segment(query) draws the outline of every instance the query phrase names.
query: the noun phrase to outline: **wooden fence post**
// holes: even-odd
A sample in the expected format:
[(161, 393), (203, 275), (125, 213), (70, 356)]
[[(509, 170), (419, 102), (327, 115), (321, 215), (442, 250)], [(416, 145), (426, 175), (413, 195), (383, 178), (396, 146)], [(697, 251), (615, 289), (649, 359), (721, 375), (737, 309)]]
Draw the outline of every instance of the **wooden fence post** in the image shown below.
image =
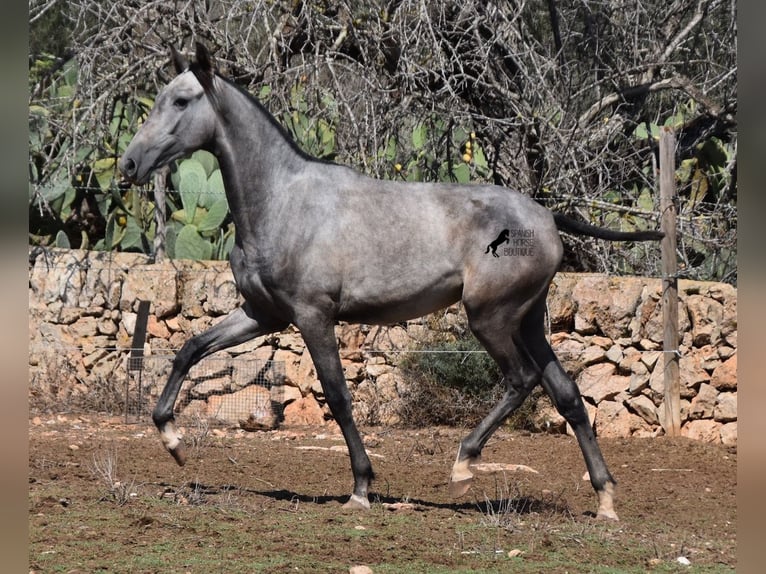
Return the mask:
[(663, 349), (664, 363), (664, 430), (668, 436), (678, 436), (680, 432), (680, 386), (678, 318), (678, 304), (676, 236), (675, 136), (672, 129), (666, 127), (660, 130), (659, 150), (661, 229), (665, 235), (661, 242), (662, 274), (662, 299), (664, 334)]

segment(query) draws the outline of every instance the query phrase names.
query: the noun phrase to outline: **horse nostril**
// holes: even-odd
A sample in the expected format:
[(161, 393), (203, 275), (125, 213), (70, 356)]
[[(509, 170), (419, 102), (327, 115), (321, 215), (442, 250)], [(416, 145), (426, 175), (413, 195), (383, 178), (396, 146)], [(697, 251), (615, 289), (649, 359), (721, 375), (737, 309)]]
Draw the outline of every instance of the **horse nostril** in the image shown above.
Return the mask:
[(123, 173), (123, 174), (127, 176), (134, 176), (137, 168), (135, 161), (130, 158), (123, 157), (121, 162), (120, 169)]

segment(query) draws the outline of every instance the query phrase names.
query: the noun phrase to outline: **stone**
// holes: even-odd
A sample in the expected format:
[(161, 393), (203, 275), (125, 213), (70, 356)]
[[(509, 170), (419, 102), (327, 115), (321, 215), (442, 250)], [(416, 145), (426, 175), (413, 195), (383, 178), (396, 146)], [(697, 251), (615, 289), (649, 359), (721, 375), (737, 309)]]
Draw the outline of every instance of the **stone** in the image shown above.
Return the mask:
[(733, 422), (737, 420), (737, 397), (736, 393), (730, 392), (721, 392), (718, 396), (716, 405), (714, 411), (714, 418), (716, 421), (724, 423)]
[(590, 340), (590, 344), (598, 346), (605, 350), (611, 347), (613, 343), (612, 339), (608, 337), (598, 336), (593, 336)]
[(151, 312), (160, 319), (176, 314), (181, 308), (178, 298), (178, 279), (176, 271), (172, 266), (144, 265), (138, 265), (131, 268), (124, 281), (121, 294), (120, 311), (136, 311), (139, 299), (151, 301)]
[(584, 350), (581, 357), (581, 361), (583, 365), (587, 366), (598, 363), (604, 361), (606, 357), (606, 353), (603, 347), (595, 345), (591, 345)]
[(292, 351), (299, 354), (303, 353), (305, 349), (305, 344), (300, 334), (298, 333), (293, 333), (287, 332), (285, 333), (281, 333), (277, 336), (278, 344), (278, 348)]
[(206, 303), (206, 311), (213, 315), (224, 315), (229, 313), (240, 305), (240, 297), (231, 271), (216, 275), (213, 284), (213, 293)]
[(640, 360), (647, 368), (650, 371), (654, 369), (657, 362), (664, 354), (660, 351), (644, 351), (641, 355)]
[(613, 344), (608, 349), (606, 353), (606, 359), (609, 361), (618, 365), (622, 362), (624, 355), (621, 346), (617, 344)]
[(305, 397), (313, 388), (318, 388), (321, 390), (314, 365), (309, 352), (306, 349), (301, 356), (298, 372), (297, 386)]
[(277, 349), (274, 353), (273, 360), (284, 364), (285, 384), (298, 387), (300, 378), (299, 376), (301, 356), (293, 352), (282, 349)]
[(619, 377), (615, 382), (612, 379), (616, 369), (615, 365), (608, 363), (600, 363), (586, 368), (580, 375), (578, 381), (578, 386), (583, 397), (590, 399), (594, 404), (598, 404), (606, 398), (612, 398), (623, 389), (628, 387), (629, 381), (620, 379), (627, 379), (627, 377)]
[(270, 395), (269, 390), (259, 385), (251, 385), (232, 394), (222, 395), (213, 395), (208, 397), (208, 416), (212, 417), (230, 424), (239, 425), (242, 420), (247, 420), (252, 413), (264, 412), (271, 407)]
[(344, 373), (344, 377), (347, 381), (358, 382), (364, 378), (365, 374), (365, 367), (363, 362), (359, 362), (346, 359), (342, 359), (341, 362)]
[(737, 446), (737, 422), (732, 422), (721, 425), (720, 434), (722, 444), (729, 446)]
[(629, 410), (637, 415), (650, 425), (659, 425), (659, 419), (657, 413), (657, 409), (653, 401), (644, 395), (641, 395), (628, 399), (625, 404)]
[(584, 334), (595, 334), (599, 331), (609, 338), (614, 339), (630, 334), (630, 321), (634, 317), (644, 287), (643, 280), (637, 280), (619, 281), (614, 278), (598, 275), (584, 277), (577, 283), (572, 292), (572, 297), (577, 307), (575, 318), (575, 329)]
[(269, 403), (257, 407), (251, 412), (246, 419), (238, 421), (241, 429), (250, 432), (271, 430), (277, 427), (277, 418)]
[(532, 418), (535, 428), (541, 431), (548, 432), (554, 434), (561, 434), (565, 433), (567, 424), (565, 420), (552, 405), (549, 401), (541, 402), (538, 403)]
[(642, 352), (631, 346), (623, 346), (623, 357), (619, 363), (619, 370), (623, 372), (632, 371), (633, 364), (641, 360)]
[(710, 379), (710, 384), (720, 391), (725, 391), (736, 390), (737, 386), (737, 355), (734, 354), (714, 370)]
[(629, 437), (637, 430), (647, 430), (648, 426), (645, 421), (639, 417), (629, 412), (621, 403), (610, 401), (605, 401), (599, 405), (595, 419), (595, 431), (597, 436), (601, 438), (620, 438)]
[(558, 273), (555, 277), (550, 287), (547, 299), (547, 309), (552, 331), (571, 331), (574, 327), (574, 321), (576, 306), (571, 295), (574, 288), (578, 281), (578, 276), (574, 274)]
[(681, 435), (691, 439), (709, 443), (717, 444), (721, 444), (721, 436), (720, 431), (722, 424), (710, 419), (699, 419), (690, 421), (681, 427)]
[(637, 395), (649, 385), (650, 376), (647, 368), (641, 361), (636, 361), (630, 367), (631, 372), (628, 390), (631, 395)]
[(98, 320), (94, 317), (81, 317), (81, 318), (67, 327), (68, 333), (75, 338), (75, 340), (92, 337), (98, 333), (97, 324)]
[(163, 321), (158, 320), (156, 316), (150, 315), (147, 320), (147, 333), (152, 336), (164, 339), (168, 339), (171, 335), (170, 331), (167, 327)]
[(285, 406), (283, 424), (285, 426), (318, 426), (323, 425), (325, 421), (323, 412), (321, 407), (314, 397), (309, 395), (294, 401)]
[(581, 367), (580, 357), (585, 347), (583, 343), (565, 334), (554, 334), (562, 336), (552, 337), (552, 347), (565, 370), (571, 376), (580, 371)]
[(686, 300), (686, 307), (688, 311), (691, 322), (692, 339), (695, 346), (700, 347), (707, 345), (715, 345), (720, 341), (721, 335), (721, 326), (723, 319), (723, 304), (702, 295), (695, 294), (689, 296)]
[(690, 420), (714, 418), (713, 416), (718, 396), (718, 392), (715, 388), (708, 384), (703, 383), (700, 387), (695, 397), (691, 400), (689, 414)]
[(380, 363), (376, 364), (366, 364), (365, 370), (366, 376), (375, 379), (385, 374), (390, 373), (393, 367), (389, 365), (384, 363)]
[(96, 326), (97, 332), (103, 335), (116, 335), (119, 328), (115, 322), (113, 321), (111, 317), (103, 317), (97, 321)]
[(680, 380), (682, 397), (684, 394), (684, 389), (697, 389), (702, 383), (706, 383), (710, 381), (710, 375), (706, 372), (702, 366), (702, 356), (697, 353), (693, 352), (682, 356), (679, 361)]

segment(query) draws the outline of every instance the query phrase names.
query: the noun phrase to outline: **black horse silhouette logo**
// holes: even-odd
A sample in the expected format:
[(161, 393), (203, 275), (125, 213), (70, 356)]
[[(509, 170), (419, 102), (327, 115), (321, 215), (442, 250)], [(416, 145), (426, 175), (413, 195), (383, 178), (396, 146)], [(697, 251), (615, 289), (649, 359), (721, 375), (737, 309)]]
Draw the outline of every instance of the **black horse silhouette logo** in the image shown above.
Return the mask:
[(510, 232), (509, 229), (505, 229), (500, 232), (497, 238), (488, 245), (485, 254), (491, 252), (494, 257), (500, 257), (497, 253), (497, 248), (503, 243), (510, 243), (509, 236)]

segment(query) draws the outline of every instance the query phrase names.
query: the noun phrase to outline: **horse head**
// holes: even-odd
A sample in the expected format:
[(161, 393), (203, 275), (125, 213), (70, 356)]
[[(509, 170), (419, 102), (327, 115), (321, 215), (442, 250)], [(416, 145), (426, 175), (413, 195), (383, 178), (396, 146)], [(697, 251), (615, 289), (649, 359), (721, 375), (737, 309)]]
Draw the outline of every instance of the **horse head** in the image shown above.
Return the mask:
[(206, 48), (198, 43), (196, 49), (196, 62), (189, 64), (175, 49), (171, 48), (172, 61), (178, 74), (159, 94), (151, 111), (120, 159), (118, 167), (127, 180), (137, 184), (146, 183), (153, 171), (189, 154), (198, 149), (209, 149), (214, 138), (217, 119), (211, 96), (217, 76)]

